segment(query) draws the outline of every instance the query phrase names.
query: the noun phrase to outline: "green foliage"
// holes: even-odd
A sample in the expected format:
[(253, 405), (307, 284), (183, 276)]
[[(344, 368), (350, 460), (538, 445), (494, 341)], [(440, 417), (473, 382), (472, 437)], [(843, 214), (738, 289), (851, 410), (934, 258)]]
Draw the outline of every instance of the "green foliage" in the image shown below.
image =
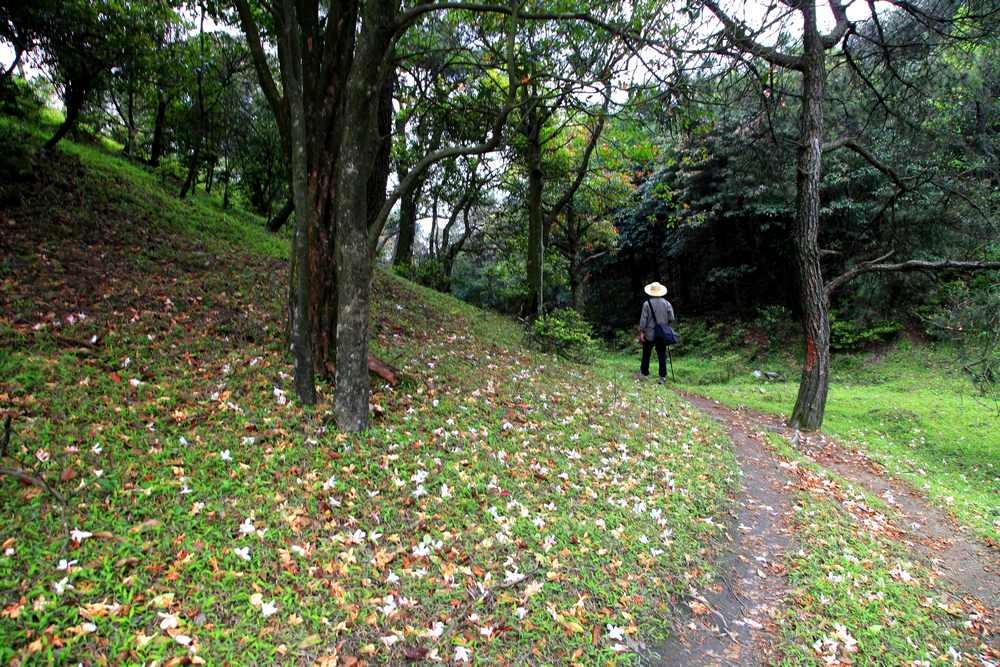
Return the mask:
[(566, 358), (583, 363), (593, 361), (599, 349), (597, 342), (594, 338), (591, 326), (576, 309), (562, 308), (553, 311), (537, 319), (532, 323), (529, 338), (532, 345), (542, 351), (555, 353)]
[(30, 81), (16, 76), (10, 79), (0, 78), (0, 113), (20, 118), (33, 118), (43, 109), (49, 91), (47, 82), (40, 77)]
[(784, 306), (772, 304), (759, 308), (753, 325), (760, 330), (766, 339), (768, 349), (773, 350), (791, 340), (798, 329), (798, 325), (792, 312)]
[(635, 328), (630, 326), (630, 328), (620, 329), (615, 331), (612, 336), (611, 345), (612, 350), (621, 353), (633, 354), (641, 351), (642, 347)]
[(411, 265), (395, 266), (394, 270), (401, 276), (419, 284), (443, 292), (448, 292), (450, 284), (449, 278), (445, 273), (445, 263), (436, 258), (428, 258)]
[(676, 356), (699, 356), (704, 357), (711, 356), (721, 353), (728, 345), (728, 337), (725, 332), (726, 325), (717, 322), (713, 323), (701, 318), (690, 318), (684, 320), (682, 325), (675, 325), (675, 330), (682, 335), (682, 344), (676, 347)]
[(15, 188), (17, 183), (30, 177), (33, 167), (33, 150), (30, 142), (24, 141), (24, 136), (17, 126), (12, 123), (1, 122), (0, 127), (0, 171), (4, 176), (3, 182), (0, 182), (0, 204), (5, 203), (7, 199), (16, 195)]
[(835, 312), (831, 312), (831, 348), (836, 351), (860, 351), (877, 344), (885, 343), (893, 338), (904, 328), (900, 322), (890, 321), (884, 321), (869, 325), (864, 325), (854, 321), (842, 319), (840, 315)]

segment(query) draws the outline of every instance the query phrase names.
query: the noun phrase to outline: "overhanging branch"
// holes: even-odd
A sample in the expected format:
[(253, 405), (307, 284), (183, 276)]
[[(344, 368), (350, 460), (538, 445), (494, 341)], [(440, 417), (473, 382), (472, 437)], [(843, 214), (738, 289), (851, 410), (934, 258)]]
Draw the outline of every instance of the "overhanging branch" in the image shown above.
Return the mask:
[(970, 261), (948, 260), (933, 261), (929, 260), (910, 260), (897, 263), (881, 263), (894, 253), (890, 252), (874, 260), (862, 263), (846, 271), (828, 282), (825, 288), (828, 299), (835, 290), (861, 274), (875, 272), (898, 272), (927, 271), (931, 272), (948, 270), (969, 271), (1000, 270), (1000, 261)]

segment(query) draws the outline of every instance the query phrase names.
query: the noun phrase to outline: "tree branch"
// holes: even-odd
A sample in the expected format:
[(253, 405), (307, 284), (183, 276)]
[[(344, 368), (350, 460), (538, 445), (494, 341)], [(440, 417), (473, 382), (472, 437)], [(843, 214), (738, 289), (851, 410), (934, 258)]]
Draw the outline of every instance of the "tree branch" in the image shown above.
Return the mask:
[(881, 257), (867, 262), (863, 262), (834, 278), (827, 283), (825, 288), (828, 299), (835, 290), (862, 273), (879, 272), (938, 271), (948, 270), (971, 271), (994, 270), (1000, 270), (1000, 261), (970, 261), (948, 260), (935, 261), (925, 260), (912, 260), (896, 263), (881, 263), (894, 253), (890, 252)]
[(603, 130), (610, 101), (610, 91), (606, 87), (602, 110), (599, 116), (583, 155), (574, 180), (556, 203), (549, 211), (547, 215), (549, 223), (556, 218), (564, 207), (572, 200), (585, 178), (589, 168), (589, 162)]
[(607, 22), (586, 12), (523, 12), (515, 10), (510, 6), (505, 5), (468, 2), (445, 2), (428, 3), (415, 6), (400, 14), (396, 22), (394, 33), (397, 39), (409, 27), (425, 14), (436, 11), (459, 10), (482, 13), (493, 13), (521, 18), (527, 20), (568, 20), (584, 22), (600, 28), (612, 34), (631, 39), (647, 42), (641, 35), (628, 27)]
[(909, 188), (904, 181), (893, 168), (881, 161), (865, 147), (858, 143), (856, 139), (850, 135), (845, 135), (833, 141), (822, 144), (822, 152), (832, 151), (841, 148), (848, 148), (856, 153), (872, 166), (889, 178), (898, 187), (903, 190), (908, 190)]
[(794, 70), (803, 71), (805, 67), (805, 61), (800, 57), (783, 53), (774, 48), (763, 45), (752, 38), (745, 27), (726, 14), (714, 0), (702, 0), (704, 4), (723, 24), (726, 33), (732, 41), (755, 56), (759, 57), (775, 65)]
[(850, 25), (846, 13), (846, 6), (838, 0), (829, 0), (829, 4), (835, 20), (835, 25), (831, 32), (826, 35), (821, 36), (821, 41), (826, 49), (833, 48), (844, 36), (847, 32)]
[(263, 47), (259, 29), (253, 17), (247, 0), (235, 0), (241, 26), (243, 30), (251, 56), (261, 87), (278, 123), (280, 132), (286, 139), (289, 135), (288, 121), (283, 97), (279, 92), (265, 54)]
[[(387, 195), (381, 208), (371, 221), (369, 228), (369, 252), (374, 254), (383, 228), (392, 210), (403, 194), (414, 188), (424, 171), (434, 164), (447, 158), (471, 155), (480, 155), (493, 151), (501, 144), (504, 127), (510, 114), (517, 106), (517, 93), (519, 84), (515, 61), (514, 30), (512, 26), (506, 37), (508, 83), (505, 103), (495, 119), (491, 131), (491, 136), (485, 141), (472, 146), (452, 146), (432, 152), (426, 155), (402, 178), (393, 192)], [(514, 21), (519, 20), (520, 16), (516, 7), (506, 9)]]

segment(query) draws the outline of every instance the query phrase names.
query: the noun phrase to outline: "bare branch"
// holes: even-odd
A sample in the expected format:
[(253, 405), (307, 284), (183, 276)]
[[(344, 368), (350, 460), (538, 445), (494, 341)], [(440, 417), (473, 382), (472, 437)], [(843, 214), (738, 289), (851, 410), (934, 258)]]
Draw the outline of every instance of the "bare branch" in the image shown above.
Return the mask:
[(881, 161), (865, 147), (858, 143), (854, 137), (850, 135), (845, 135), (833, 141), (824, 143), (822, 147), (823, 153), (841, 148), (849, 148), (860, 156), (867, 162), (881, 172), (896, 184), (900, 189), (905, 190), (910, 189), (904, 181), (893, 168)]
[(894, 253), (890, 252), (877, 259), (861, 263), (827, 282), (825, 290), (828, 298), (837, 289), (862, 273), (879, 272), (938, 271), (950, 270), (969, 271), (1000, 270), (1000, 261), (970, 261), (948, 260), (933, 261), (929, 260), (912, 260), (896, 263), (881, 263)]

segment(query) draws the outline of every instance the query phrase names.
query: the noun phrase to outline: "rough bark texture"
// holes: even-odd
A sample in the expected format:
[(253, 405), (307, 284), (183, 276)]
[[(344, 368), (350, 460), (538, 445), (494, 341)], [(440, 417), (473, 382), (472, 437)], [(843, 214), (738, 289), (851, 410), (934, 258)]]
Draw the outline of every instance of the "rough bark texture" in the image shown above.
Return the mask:
[(387, 138), (391, 119), (391, 89), (388, 96), (383, 60), (391, 45), (395, 5), (383, 0), (364, 5), (363, 24), (345, 92), (345, 124), (351, 129), (342, 133), (337, 170), (340, 189), (336, 217), (337, 315), (336, 342), (336, 384), (335, 413), (338, 427), (349, 432), (361, 431), (367, 427), (370, 384), (368, 361), (368, 332), (372, 269), (372, 260), (369, 244), (369, 228), (373, 224), (377, 203), (384, 200), (388, 167)]
[(819, 232), (820, 185), (822, 162), (823, 128), (823, 104), (825, 93), (825, 50), (816, 25), (815, 6), (804, 2), (800, 8), (804, 22), (804, 66), (802, 80), (802, 101), (800, 138), (797, 155), (797, 212), (793, 235), (795, 255), (798, 268), (803, 331), (805, 339), (805, 356), (797, 400), (791, 418), (791, 425), (804, 430), (816, 430), (821, 426), (827, 397), (830, 356), (830, 331), (827, 297), (820, 263)]

